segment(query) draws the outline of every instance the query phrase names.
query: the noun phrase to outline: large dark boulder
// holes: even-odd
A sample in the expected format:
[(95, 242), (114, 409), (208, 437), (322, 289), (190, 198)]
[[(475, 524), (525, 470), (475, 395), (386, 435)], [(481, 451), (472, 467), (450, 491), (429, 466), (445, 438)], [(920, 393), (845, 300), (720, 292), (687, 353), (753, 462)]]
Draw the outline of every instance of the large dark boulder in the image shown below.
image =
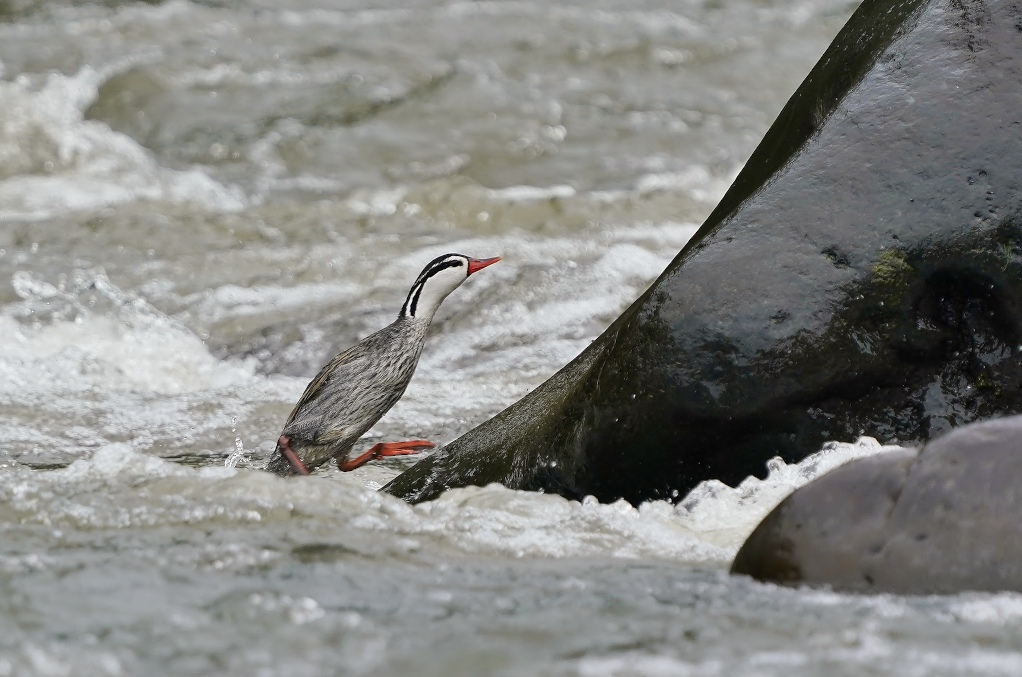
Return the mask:
[(819, 449), (825, 440), (852, 440), (861, 435), (912, 443), (973, 420), (1022, 410), (1022, 315), (1022, 8), (1018, 2), (865, 0), (784, 109), (720, 204), (664, 273), (590, 348), (530, 395), (396, 478), (386, 489), (410, 500), (428, 499), (448, 487), (497, 481), (511, 487), (633, 501), (681, 495), (706, 477), (733, 483), (761, 471), (774, 454), (793, 462)]
[(760, 580), (788, 584), (828, 585), (838, 590), (914, 594), (952, 593), (964, 590), (1022, 590), (1022, 493), (1018, 484), (1022, 473), (1022, 416), (965, 426), (926, 445), (921, 451), (909, 450), (852, 461), (794, 492), (763, 520), (739, 551), (731, 572), (748, 574)]

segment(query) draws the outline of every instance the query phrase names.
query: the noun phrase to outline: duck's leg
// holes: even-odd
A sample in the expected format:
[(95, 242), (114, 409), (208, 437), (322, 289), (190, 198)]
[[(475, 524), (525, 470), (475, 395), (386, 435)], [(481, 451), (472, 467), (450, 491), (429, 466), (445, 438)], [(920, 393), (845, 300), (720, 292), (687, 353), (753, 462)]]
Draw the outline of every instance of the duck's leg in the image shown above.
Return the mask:
[(278, 440), (277, 447), (290, 464), (295, 474), (302, 475), (309, 475), (310, 472), (306, 465), (302, 462), (296, 453), (291, 449), (290, 445), (291, 439), (285, 435), (281, 435)]
[(378, 443), (364, 453), (353, 459), (338, 459), (338, 468), (342, 471), (351, 471), (365, 464), (369, 461), (377, 458), (415, 454), (423, 450), (435, 447), (435, 443), (425, 440), (413, 440), (401, 442)]

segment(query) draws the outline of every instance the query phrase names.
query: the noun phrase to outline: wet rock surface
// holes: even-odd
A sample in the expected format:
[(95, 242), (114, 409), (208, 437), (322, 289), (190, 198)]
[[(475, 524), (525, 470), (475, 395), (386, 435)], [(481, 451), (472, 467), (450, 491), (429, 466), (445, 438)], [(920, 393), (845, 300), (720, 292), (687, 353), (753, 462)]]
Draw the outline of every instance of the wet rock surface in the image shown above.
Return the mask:
[(738, 552), (731, 571), (766, 581), (788, 584), (828, 585), (839, 590), (912, 594), (951, 593), (966, 590), (1022, 590), (1020, 558), (1022, 493), (1017, 486), (1022, 467), (1022, 417), (1013, 417), (962, 427), (926, 445), (921, 451), (908, 450), (852, 461), (796, 491), (765, 518)]
[(1022, 79), (1022, 9), (1013, 3), (867, 2), (856, 12), (782, 112), (725, 197), (667, 270), (588, 350), (525, 398), (395, 479), (386, 490), (413, 501), (432, 498), (448, 487), (491, 482), (578, 497), (591, 494), (603, 501), (678, 497), (706, 477), (733, 483), (764, 470), (764, 461), (778, 454), (788, 462), (803, 458), (829, 440), (871, 435), (883, 441), (921, 442), (960, 424), (1022, 410), (1022, 317), (1018, 311), (1022, 292), (1022, 106), (1018, 106), (1018, 84)]

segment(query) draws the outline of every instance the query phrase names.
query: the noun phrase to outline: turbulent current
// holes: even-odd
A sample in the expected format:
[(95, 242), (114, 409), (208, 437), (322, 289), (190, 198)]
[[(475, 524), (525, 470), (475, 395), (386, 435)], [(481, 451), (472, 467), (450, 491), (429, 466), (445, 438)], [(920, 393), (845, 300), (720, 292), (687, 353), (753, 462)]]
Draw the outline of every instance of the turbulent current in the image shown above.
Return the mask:
[(406, 395), (362, 442), (423, 438), (446, 443), (523, 396), (582, 350), (661, 272), (713, 207), (789, 96), (855, 7), (846, 0), (631, 1), (329, 2), (316, 0), (121, 3), (0, 1), (0, 675), (566, 675), (1022, 675), (1022, 597), (1012, 594), (909, 598), (784, 589), (727, 576), (729, 561), (758, 520), (795, 487), (848, 459), (882, 449), (873, 439), (837, 440), (796, 467), (776, 461), (734, 489), (711, 479), (675, 503), (601, 504), (487, 486), (453, 490), (416, 507), (375, 491), (415, 459), (391, 459), (345, 474), (333, 470), (285, 480), (259, 470), (308, 378), (334, 353), (392, 320), (422, 264), (445, 252), (504, 259), (454, 292), (439, 312), (417, 373)]

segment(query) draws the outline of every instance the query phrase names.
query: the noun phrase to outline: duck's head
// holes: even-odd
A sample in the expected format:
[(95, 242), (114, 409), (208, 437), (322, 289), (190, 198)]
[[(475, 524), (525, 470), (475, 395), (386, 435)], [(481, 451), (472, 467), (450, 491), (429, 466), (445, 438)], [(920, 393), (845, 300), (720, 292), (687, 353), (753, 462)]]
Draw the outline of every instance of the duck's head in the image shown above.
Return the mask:
[(454, 253), (438, 257), (426, 265), (412, 286), (400, 313), (400, 317), (430, 320), (444, 299), (471, 275), (480, 270), (501, 260), (500, 257), (477, 259)]

